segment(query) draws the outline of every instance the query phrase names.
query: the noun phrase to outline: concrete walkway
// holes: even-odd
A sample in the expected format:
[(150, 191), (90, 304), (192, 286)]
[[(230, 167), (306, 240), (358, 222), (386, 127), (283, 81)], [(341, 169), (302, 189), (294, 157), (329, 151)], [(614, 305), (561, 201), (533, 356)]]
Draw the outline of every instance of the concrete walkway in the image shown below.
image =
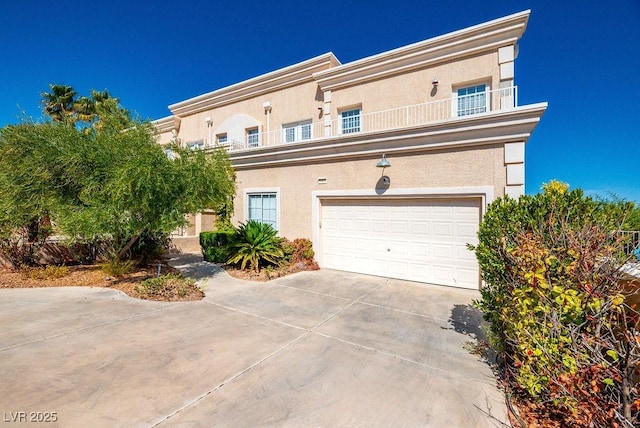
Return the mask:
[(110, 427), (114, 426), (249, 427), (257, 426), (318, 427), (353, 426), (499, 427), (506, 418), (504, 401), (488, 365), (462, 348), (477, 331), (479, 314), (468, 306), (479, 293), (327, 270), (300, 273), (264, 284), (231, 279), (225, 272), (194, 255), (179, 255), (171, 263), (199, 280), (207, 294), (201, 302), (166, 303), (137, 300), (111, 289), (94, 288), (0, 289), (0, 426), (28, 426), (10, 420), (42, 416), (55, 411), (57, 422), (35, 423), (30, 426)]

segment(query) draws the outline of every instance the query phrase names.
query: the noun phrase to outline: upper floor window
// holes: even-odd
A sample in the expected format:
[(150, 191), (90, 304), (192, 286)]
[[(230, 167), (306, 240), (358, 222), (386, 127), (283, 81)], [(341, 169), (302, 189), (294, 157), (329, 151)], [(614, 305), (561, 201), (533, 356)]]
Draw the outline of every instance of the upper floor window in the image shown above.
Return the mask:
[(247, 141), (247, 147), (258, 147), (259, 145), (259, 132), (258, 128), (250, 128), (252, 129), (247, 129), (247, 135), (246, 133)]
[(313, 121), (309, 120), (305, 121), (283, 125), (283, 138), (284, 142), (292, 142), (304, 140), (308, 140), (312, 138), (312, 128), (311, 123)]
[(191, 150), (200, 150), (205, 148), (205, 144), (204, 140), (199, 140), (195, 141), (187, 142), (187, 148), (189, 148)]
[(457, 89), (457, 116), (464, 116), (487, 112), (488, 108), (488, 103), (487, 88), (485, 84), (473, 86)]
[(341, 118), (341, 132), (344, 134), (359, 132), (361, 129), (360, 124), (361, 112), (360, 108), (343, 111), (340, 113)]
[(227, 135), (225, 132), (224, 134), (220, 134), (216, 135), (216, 143), (219, 145), (224, 145), (226, 144), (228, 140)]

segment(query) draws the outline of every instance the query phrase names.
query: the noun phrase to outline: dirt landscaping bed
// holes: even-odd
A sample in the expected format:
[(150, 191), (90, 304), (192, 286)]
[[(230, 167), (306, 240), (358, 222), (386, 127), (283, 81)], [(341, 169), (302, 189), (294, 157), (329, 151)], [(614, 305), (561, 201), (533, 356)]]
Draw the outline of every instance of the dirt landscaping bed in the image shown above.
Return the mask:
[[(166, 292), (154, 297), (149, 297), (147, 293), (141, 292), (140, 288), (143, 281), (158, 276), (158, 264), (143, 268), (136, 268), (131, 272), (118, 278), (111, 276), (103, 271), (99, 265), (83, 265), (67, 266), (64, 276), (56, 278), (52, 276), (44, 277), (44, 270), (40, 268), (34, 268), (22, 271), (16, 271), (8, 269), (0, 269), (0, 288), (26, 288), (79, 286), (90, 287), (101, 287), (117, 289), (132, 297), (152, 300), (175, 301), (187, 301), (200, 300), (204, 297), (204, 293), (197, 286), (189, 287), (187, 292), (179, 295)], [(159, 264), (161, 268), (160, 275), (179, 274), (178, 270), (163, 262)]]

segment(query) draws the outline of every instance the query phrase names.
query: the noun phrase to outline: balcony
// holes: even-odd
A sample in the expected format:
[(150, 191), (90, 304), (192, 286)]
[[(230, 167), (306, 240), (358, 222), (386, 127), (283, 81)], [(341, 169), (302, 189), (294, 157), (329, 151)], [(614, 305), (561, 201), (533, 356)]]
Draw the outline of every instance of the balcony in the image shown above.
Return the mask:
[(517, 87), (513, 86), (492, 91), (488, 91), (462, 96), (456, 96), (450, 99), (413, 105), (387, 110), (355, 115), (350, 110), (349, 115), (332, 120), (304, 123), (303, 128), (298, 123), (295, 129), (284, 127), (269, 132), (249, 133), (243, 141), (231, 140), (226, 143), (226, 147), (231, 151), (250, 150), (256, 148), (311, 141), (323, 139), (394, 130), (448, 121), (491, 112), (510, 110), (518, 106), (517, 99)]

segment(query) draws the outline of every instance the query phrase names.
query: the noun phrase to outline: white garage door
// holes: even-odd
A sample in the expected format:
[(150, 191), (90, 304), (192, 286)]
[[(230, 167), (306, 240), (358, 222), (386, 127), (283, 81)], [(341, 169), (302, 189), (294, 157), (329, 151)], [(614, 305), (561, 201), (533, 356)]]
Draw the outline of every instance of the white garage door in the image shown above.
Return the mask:
[(466, 248), (467, 243), (476, 244), (480, 217), (480, 199), (412, 199), (376, 201), (366, 200), (338, 200), (324, 199), (322, 203), (322, 214), (321, 229), (323, 266), (328, 268), (435, 284), (477, 289), (479, 285), (479, 269), (474, 254)]

